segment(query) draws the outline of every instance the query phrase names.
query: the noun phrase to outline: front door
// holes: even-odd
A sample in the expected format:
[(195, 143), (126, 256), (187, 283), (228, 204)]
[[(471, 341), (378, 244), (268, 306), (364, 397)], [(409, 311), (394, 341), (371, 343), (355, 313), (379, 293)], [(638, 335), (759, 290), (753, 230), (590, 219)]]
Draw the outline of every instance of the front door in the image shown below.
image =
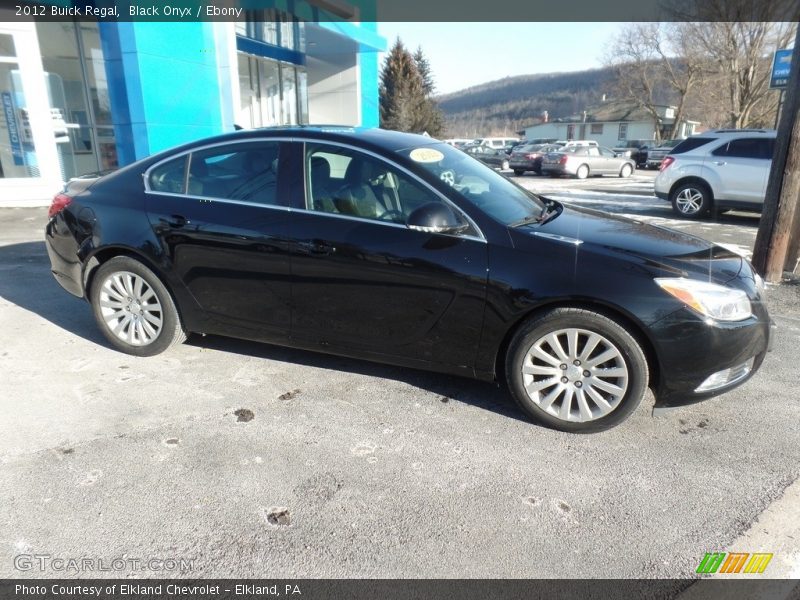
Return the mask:
[(288, 232), (292, 265), (292, 335), (298, 345), (334, 350), (345, 354), (391, 356), (450, 365), (472, 367), (480, 337), (485, 300), (488, 258), (487, 245), (475, 229), (458, 236), (420, 232), (405, 227), (406, 218), (415, 208), (429, 202), (446, 202), (441, 196), (407, 172), (382, 159), (348, 147), (326, 144), (306, 144), (302, 155), (307, 177), (307, 196), (293, 213)]
[(290, 320), (289, 260), (285, 235), (289, 214), (288, 199), (278, 178), (278, 157), (281, 144), (276, 141), (235, 143), (192, 152), (155, 167), (148, 173), (147, 211), (169, 269), (184, 283), (212, 324), (207, 333), (226, 333), (248, 338), (269, 341), (282, 341), (288, 339)]

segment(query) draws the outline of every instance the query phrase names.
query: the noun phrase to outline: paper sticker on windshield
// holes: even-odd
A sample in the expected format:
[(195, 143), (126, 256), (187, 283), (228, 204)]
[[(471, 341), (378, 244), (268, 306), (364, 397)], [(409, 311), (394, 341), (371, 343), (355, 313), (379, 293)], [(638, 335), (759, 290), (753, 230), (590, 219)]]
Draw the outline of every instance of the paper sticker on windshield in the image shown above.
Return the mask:
[(443, 153), (435, 149), (429, 148), (418, 148), (410, 151), (409, 157), (416, 162), (425, 163), (432, 163), (441, 161), (445, 158)]

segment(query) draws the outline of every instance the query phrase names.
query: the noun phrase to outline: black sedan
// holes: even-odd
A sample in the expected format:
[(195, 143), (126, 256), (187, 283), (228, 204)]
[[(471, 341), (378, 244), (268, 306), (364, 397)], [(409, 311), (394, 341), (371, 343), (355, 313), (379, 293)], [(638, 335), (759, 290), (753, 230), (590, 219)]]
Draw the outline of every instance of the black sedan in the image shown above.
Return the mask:
[(760, 280), (746, 259), (696, 237), (535, 196), (459, 150), (425, 137), (379, 130), (305, 127), (242, 131), (189, 144), (140, 161), (98, 179), (77, 181), (53, 200), (45, 240), (56, 279), (68, 292), (89, 300), (98, 325), (113, 347), (136, 356), (156, 355), (193, 332), (226, 335), (481, 379), (506, 381), (512, 396), (529, 416), (558, 429), (577, 432), (604, 430), (628, 418), (651, 386), (659, 408), (691, 403), (739, 386), (756, 372), (767, 353), (771, 329)]
[(509, 167), (509, 157), (504, 148), (497, 149), (483, 145), (478, 145), (465, 148), (465, 152), (487, 165), (502, 170), (507, 170)]

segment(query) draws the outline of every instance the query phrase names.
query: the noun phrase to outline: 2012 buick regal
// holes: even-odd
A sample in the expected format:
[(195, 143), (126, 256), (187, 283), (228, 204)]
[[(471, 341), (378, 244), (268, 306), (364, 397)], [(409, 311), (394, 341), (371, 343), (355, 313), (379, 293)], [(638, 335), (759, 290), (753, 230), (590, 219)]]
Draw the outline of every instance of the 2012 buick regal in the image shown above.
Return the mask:
[(651, 386), (659, 408), (691, 403), (739, 386), (757, 371), (768, 349), (772, 330), (761, 280), (744, 258), (698, 238), (640, 222), (537, 197), (458, 150), (424, 137), (387, 131), (326, 127), (300, 127), (238, 132), (192, 143), (138, 162), (95, 180), (76, 181), (53, 200), (45, 238), (55, 277), (66, 290), (89, 301), (99, 326), (114, 348), (142, 357), (160, 353), (192, 332), (226, 335), (487, 380), (505, 380), (514, 399), (529, 416), (554, 428), (580, 433), (616, 426), (632, 413)]

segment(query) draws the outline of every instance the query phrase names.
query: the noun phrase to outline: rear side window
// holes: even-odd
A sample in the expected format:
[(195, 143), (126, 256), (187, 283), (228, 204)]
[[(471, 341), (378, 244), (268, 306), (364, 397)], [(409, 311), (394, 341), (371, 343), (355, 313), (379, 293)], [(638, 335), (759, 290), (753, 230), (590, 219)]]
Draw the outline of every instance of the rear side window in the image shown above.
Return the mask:
[(727, 142), (716, 149), (711, 153), (716, 156), (738, 157), (743, 158), (766, 159), (770, 159), (772, 155), (774, 140), (762, 138), (741, 138)]
[(690, 137), (677, 144), (669, 153), (673, 155), (680, 154), (694, 150), (718, 139), (713, 137)]
[(151, 171), (149, 179), (149, 188), (153, 191), (167, 193), (184, 194), (185, 188), (187, 155), (185, 155), (158, 166)]
[(188, 194), (194, 196), (245, 201), (265, 205), (278, 205), (277, 196), (279, 142), (253, 142), (213, 148), (192, 153), (188, 176)]

